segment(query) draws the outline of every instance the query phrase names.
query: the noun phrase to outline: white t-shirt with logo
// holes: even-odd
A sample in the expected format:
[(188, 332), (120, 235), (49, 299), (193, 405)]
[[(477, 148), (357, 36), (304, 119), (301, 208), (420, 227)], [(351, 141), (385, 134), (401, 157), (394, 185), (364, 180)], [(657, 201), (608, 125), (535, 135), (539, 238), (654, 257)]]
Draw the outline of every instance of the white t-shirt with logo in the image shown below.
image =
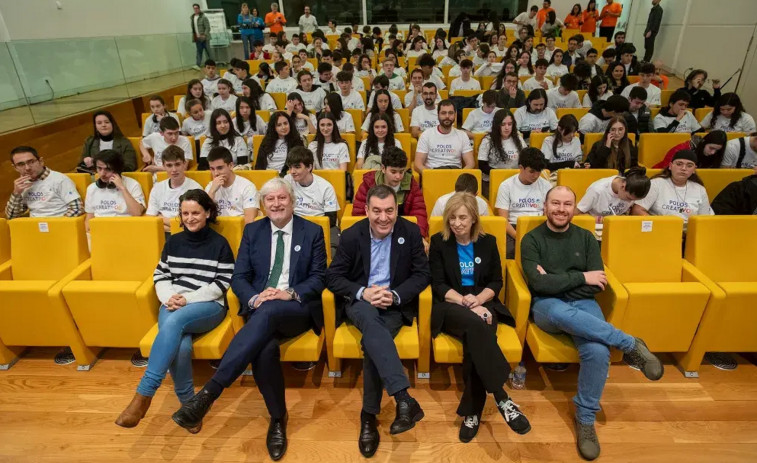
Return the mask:
[[(736, 168), (740, 152), (740, 139), (736, 138), (727, 142), (722, 162), (720, 168)], [(751, 137), (743, 137), (745, 145), (745, 155), (741, 164), (741, 168), (752, 168), (757, 167), (757, 153), (751, 148), (750, 143)]]
[(219, 94), (211, 100), (211, 104), (210, 108), (211, 112), (216, 109), (224, 109), (230, 113), (236, 111), (236, 106), (237, 96), (231, 93), (225, 101)]
[[(257, 188), (251, 181), (236, 174), (235, 179), (231, 186), (227, 187), (219, 186), (214, 199), (218, 206), (219, 212), (218, 216), (244, 216), (244, 209), (260, 208), (259, 194)], [(205, 188), (206, 193), (210, 191), (212, 184), (212, 180)]]
[(291, 76), (283, 80), (280, 76), (270, 80), (267, 84), (265, 89), (267, 93), (289, 93), (295, 90), (297, 86), (297, 81)]
[(30, 212), (30, 217), (62, 217), (67, 211), (67, 205), (71, 202), (81, 198), (72, 180), (64, 174), (51, 170), (45, 179), (33, 181), (30, 187), (22, 193), (23, 200)]
[[(661, 106), (661, 91), (656, 85), (650, 84), (645, 90), (647, 91), (647, 95), (646, 104), (652, 106), (652, 105)], [(626, 86), (621, 93), (621, 95), (630, 100), (630, 93), (633, 88), (640, 86), (638, 82), (633, 84)]]
[(339, 91), (339, 95), (342, 101), (343, 108), (344, 110), (351, 109), (359, 109), (363, 111), (365, 110), (365, 103), (361, 94), (354, 90), (350, 90), (352, 91), (346, 96), (342, 95)]
[[(233, 145), (229, 143), (227, 139), (223, 139), (216, 145), (227, 148), (231, 153), (234, 163), (237, 164), (239, 157), (249, 157), (249, 148), (247, 144), (241, 136), (235, 136)], [(200, 158), (207, 158), (210, 152), (213, 147), (211, 143), (212, 139), (211, 138), (207, 138), (201, 147)]]
[[(145, 147), (152, 150), (154, 155), (154, 162), (156, 166), (162, 166), (162, 153), (169, 145), (160, 133), (153, 133), (142, 139), (142, 142)], [(193, 160), (193, 153), (191, 144), (186, 136), (179, 135), (177, 140), (176, 145), (183, 150), (185, 159), (189, 160)]]
[[(99, 188), (95, 181), (88, 186), (85, 201), (85, 212), (92, 214), (96, 217), (126, 217), (130, 216), (127, 209), (126, 201), (122, 193), (118, 189), (112, 188)], [(140, 183), (129, 177), (121, 176), (122, 183), (131, 196), (141, 205), (145, 207), (145, 199)]]
[(516, 109), (514, 116), (519, 131), (528, 132), (538, 129), (543, 129), (547, 128), (553, 132), (557, 129), (558, 119), (554, 110), (550, 108), (546, 108), (539, 113), (531, 113), (527, 111), (527, 106), (523, 106)]
[(513, 225), (517, 225), (517, 218), (521, 216), (539, 216), (543, 214), (544, 204), (547, 192), (551, 189), (551, 184), (545, 179), (540, 177), (533, 183), (529, 185), (524, 185), (520, 180), (518, 175), (514, 175), (501, 183), (498, 190), (495, 206), (496, 208), (508, 211), (508, 221)]
[[(437, 199), (431, 212), (430, 216), (443, 216), (446, 205), (449, 200), (456, 192), (452, 192), (443, 195)], [(488, 203), (480, 197), (477, 196), (476, 199), (478, 207), (478, 212), (480, 216), (488, 216), (489, 212)]]
[(326, 98), (326, 93), (321, 87), (315, 87), (311, 92), (307, 92), (301, 89), (297, 89), (292, 92), (294, 93), (298, 93), (302, 98), (305, 104), (305, 108), (311, 111), (318, 112), (322, 111), (324, 99)]
[(308, 145), (308, 149), (313, 153), (316, 169), (341, 169), (340, 163), (349, 163), (350, 159), (348, 147), (346, 143), (324, 143), (321, 163), (318, 163), (317, 154), (318, 143), (314, 140)]
[(547, 95), (548, 107), (553, 109), (564, 108), (577, 108), (581, 107), (580, 101), (577, 92), (573, 91), (570, 92), (566, 95), (561, 94), (558, 87), (549, 89), (546, 93)]
[(417, 127), (422, 131), (438, 126), (439, 124), (437, 108), (435, 107), (429, 111), (423, 106), (418, 106), (413, 109), (410, 124), (411, 127)]
[[(673, 133), (691, 133), (700, 130), (701, 126), (692, 113), (686, 110), (684, 117), (679, 122)], [(660, 113), (653, 119), (653, 126), (655, 130), (662, 129), (668, 127), (677, 118), (674, 116), (666, 116)]]
[(451, 82), (450, 86), (449, 95), (452, 96), (454, 95), (456, 90), (481, 90), (481, 86), (479, 81), (473, 77), (469, 78), (467, 82), (462, 80), (462, 77), (458, 77)]
[(554, 163), (570, 161), (581, 162), (583, 157), (582, 145), (578, 136), (574, 136), (569, 144), (559, 143), (556, 152), (553, 151), (553, 146), (555, 135), (550, 135), (544, 139), (541, 149), (547, 161)]
[[(402, 122), (401, 116), (396, 112), (394, 112), (393, 115), (394, 129), (394, 133), (404, 132), (404, 126)], [(369, 132), (370, 125), (369, 127), (371, 117), (369, 113), (364, 120), (361, 129), (362, 131)]]
[[(286, 158), (288, 153), (288, 146), (285, 139), (277, 139), (274, 147), (273, 152), (268, 155), (267, 164), (267, 170), (281, 171), (284, 166), (286, 162)], [(262, 155), (262, 153), (258, 152), (258, 155)]]
[(647, 196), (635, 203), (642, 207), (652, 215), (664, 215), (682, 217), (686, 224), (689, 217), (695, 215), (713, 215), (706, 189), (697, 183), (690, 181), (683, 187), (675, 186), (670, 178), (653, 178), (651, 182), (651, 187)]
[(260, 116), (256, 114), (255, 116), (256, 126), (254, 130), (251, 127), (250, 121), (244, 121), (242, 128), (238, 127), (236, 116), (233, 120), (233, 126), (235, 130), (239, 134), (244, 137), (250, 137), (254, 135), (265, 135), (267, 128), (267, 124)]
[(444, 134), (439, 131), (438, 127), (434, 127), (424, 130), (418, 141), (417, 152), (427, 154), (425, 166), (432, 169), (447, 166), (453, 166), (457, 168), (462, 168), (462, 157), (464, 153), (472, 151), (472, 145), (466, 133), (452, 127), (450, 133)]
[[(512, 138), (512, 137), (502, 141), (502, 145), (506, 159), (496, 161), (490, 157), (491, 140), (491, 136), (487, 135), (482, 140), (479, 146), (478, 156), (478, 160), (488, 162), (491, 169), (514, 169), (518, 168), (518, 160), (520, 152)], [(520, 138), (521, 146), (524, 148), (529, 147), (520, 135), (517, 136)]]
[(191, 117), (188, 117), (183, 121), (181, 129), (182, 133), (188, 136), (192, 136), (198, 139), (203, 135), (209, 135), (210, 120), (211, 112), (205, 112), (204, 118), (201, 120), (196, 120)]
[(721, 115), (717, 116), (713, 129), (709, 129), (712, 121), (712, 111), (705, 116), (701, 122), (702, 127), (706, 128), (706, 130), (720, 130), (727, 132), (737, 132), (752, 133), (757, 131), (757, 127), (752, 116), (746, 113), (742, 112), (737, 122), (731, 128), (731, 120)]
[(635, 200), (628, 201), (620, 199), (617, 194), (612, 191), (612, 181), (619, 176), (613, 176), (600, 179), (592, 183), (587, 189), (585, 194), (577, 206), (578, 210), (583, 213), (591, 215), (597, 218), (596, 230), (599, 237), (603, 229), (602, 217), (615, 215), (627, 215), (631, 208), (636, 202)]
[(292, 186), (295, 194), (296, 201), (294, 213), (301, 216), (323, 216), (325, 213), (338, 211), (340, 208), (334, 188), (328, 181), (317, 175), (313, 174), (313, 182), (308, 186), (303, 186), (293, 180), (292, 176), (289, 174), (284, 177)]
[(493, 119), (496, 111), (494, 110), (487, 114), (482, 108), (476, 108), (469, 113), (463, 124), (462, 128), (472, 132), (486, 133), (491, 132)]
[(169, 184), (170, 179), (159, 182), (154, 185), (150, 193), (146, 214), (150, 216), (175, 217), (179, 214), (179, 199), (186, 191), (194, 189), (202, 189), (201, 185), (194, 180), (186, 177), (181, 186), (172, 189)]
[[(367, 145), (366, 140), (363, 140), (357, 153), (357, 158), (362, 159), (366, 157)], [(379, 155), (383, 154), (385, 146), (385, 142), (377, 142), (377, 146), (379, 153), (372, 153), (368, 155), (374, 155), (378, 154)], [(394, 146), (402, 149), (401, 143), (396, 139), (394, 139)]]

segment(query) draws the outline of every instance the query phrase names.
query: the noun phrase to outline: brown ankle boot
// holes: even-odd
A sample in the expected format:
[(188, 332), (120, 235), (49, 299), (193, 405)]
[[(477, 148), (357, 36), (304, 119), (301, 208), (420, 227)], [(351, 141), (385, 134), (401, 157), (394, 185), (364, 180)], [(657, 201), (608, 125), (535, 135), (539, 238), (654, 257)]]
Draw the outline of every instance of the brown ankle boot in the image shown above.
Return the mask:
[(115, 422), (118, 425), (127, 428), (135, 427), (145, 415), (150, 406), (152, 398), (144, 396), (138, 393), (136, 393), (130, 404), (127, 407), (120, 415)]

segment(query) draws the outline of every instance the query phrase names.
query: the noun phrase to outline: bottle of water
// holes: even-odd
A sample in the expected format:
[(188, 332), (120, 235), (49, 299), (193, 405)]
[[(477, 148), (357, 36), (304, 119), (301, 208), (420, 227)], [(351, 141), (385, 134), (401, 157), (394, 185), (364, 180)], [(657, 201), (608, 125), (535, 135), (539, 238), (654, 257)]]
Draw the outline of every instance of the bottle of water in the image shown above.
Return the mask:
[(520, 362), (518, 366), (513, 370), (511, 378), (511, 388), (513, 389), (520, 390), (525, 389), (526, 375), (526, 369), (523, 362)]

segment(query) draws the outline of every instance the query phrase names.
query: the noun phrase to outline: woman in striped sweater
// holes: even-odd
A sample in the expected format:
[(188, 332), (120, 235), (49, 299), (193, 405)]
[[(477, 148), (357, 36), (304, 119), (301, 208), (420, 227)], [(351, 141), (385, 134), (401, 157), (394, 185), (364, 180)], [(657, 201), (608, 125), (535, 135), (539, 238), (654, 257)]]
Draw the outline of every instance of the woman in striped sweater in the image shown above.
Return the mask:
[[(229, 289), (234, 267), (233, 253), (226, 239), (208, 226), (216, 221), (218, 210), (213, 200), (202, 190), (194, 189), (187, 192), (180, 197), (180, 216), (184, 231), (171, 237), (165, 245), (153, 277), (157, 295), (162, 305), (159, 311), (159, 330), (152, 347), (146, 372), (142, 378), (132, 401), (116, 420), (116, 424), (123, 427), (135, 427), (145, 415), (152, 398), (165, 377), (167, 371), (171, 372), (178, 398), (183, 403), (194, 395), (192, 375), (192, 335), (205, 333), (219, 325), (226, 315), (225, 293)], [(198, 432), (201, 426), (197, 426), (192, 432)]]

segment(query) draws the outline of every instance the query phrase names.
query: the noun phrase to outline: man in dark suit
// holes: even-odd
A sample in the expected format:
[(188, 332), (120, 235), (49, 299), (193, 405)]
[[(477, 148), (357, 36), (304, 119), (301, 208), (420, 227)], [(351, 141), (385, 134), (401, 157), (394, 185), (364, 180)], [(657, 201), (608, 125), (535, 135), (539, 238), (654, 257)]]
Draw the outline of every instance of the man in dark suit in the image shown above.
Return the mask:
[(280, 364), (279, 339), (294, 337), (312, 328), (320, 331), (323, 325), (323, 315), (321, 302), (326, 266), (326, 250), (322, 228), (293, 214), (295, 197), (291, 185), (283, 179), (277, 178), (267, 181), (261, 191), (268, 218), (248, 224), (245, 228), (231, 283), (232, 288), (240, 302), (239, 315), (247, 317), (247, 322), (230, 344), (215, 374), (198, 393), (181, 407), (173, 416), (175, 422), (188, 430), (199, 426), (212, 404), (244, 371), (251, 362), (254, 377), (271, 417), (267, 438), (267, 447), (272, 460), (279, 460), (284, 454), (287, 446), (286, 433), (287, 416), (283, 373)]
[[(364, 387), (359, 448), (364, 457), (372, 457), (378, 448), (379, 436), (376, 425), (376, 416), (380, 411), (382, 387), (396, 400), (396, 417), (390, 428), (391, 435), (410, 430), (425, 415), (417, 401), (407, 393), (410, 383), (406, 375), (393, 340), (403, 324), (410, 325), (417, 310), (417, 297), (430, 281), (430, 272), (419, 227), (398, 216), (395, 190), (385, 185), (376, 185), (367, 192), (365, 209), (368, 220), (361, 221), (344, 231), (337, 252), (327, 273), (327, 285), (332, 292), (344, 300), (343, 310), (351, 322), (361, 331), (364, 356)], [(337, 316), (337, 327), (341, 317), (341, 309)]]

